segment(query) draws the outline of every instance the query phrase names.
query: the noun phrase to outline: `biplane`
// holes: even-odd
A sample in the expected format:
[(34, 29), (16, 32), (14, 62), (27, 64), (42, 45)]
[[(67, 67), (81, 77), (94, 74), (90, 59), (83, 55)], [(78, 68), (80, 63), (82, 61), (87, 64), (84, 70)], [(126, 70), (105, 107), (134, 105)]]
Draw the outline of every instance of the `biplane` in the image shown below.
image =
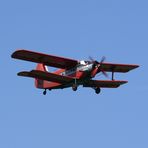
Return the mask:
[[(114, 75), (116, 72), (119, 73), (124, 73), (129, 72), (129, 71), (139, 67), (138, 65), (121, 64), (105, 63), (105, 57), (102, 58), (101, 61), (94, 60), (94, 59), (90, 57), (89, 60), (80, 60), (80, 61), (68, 58), (61, 57), (30, 51), (21, 49), (14, 52), (11, 57), (17, 59), (33, 62), (37, 63), (37, 65), (36, 69), (29, 71), (23, 71), (18, 73), (18, 76), (29, 77), (34, 78), (35, 80), (35, 84), (36, 88), (43, 89), (43, 94), (46, 95), (47, 91), (47, 90), (60, 89), (71, 87), (73, 91), (77, 90), (78, 86), (82, 85), (84, 87), (89, 87), (94, 89), (97, 95), (101, 92), (101, 88), (116, 88), (123, 84), (127, 83), (127, 81), (115, 80)], [(111, 72), (111, 79), (109, 80), (94, 80), (94, 77), (99, 73), (101, 73), (107, 77), (109, 77), (108, 76), (107, 72)], [(47, 66), (55, 67), (58, 69), (53, 72), (49, 72)]]

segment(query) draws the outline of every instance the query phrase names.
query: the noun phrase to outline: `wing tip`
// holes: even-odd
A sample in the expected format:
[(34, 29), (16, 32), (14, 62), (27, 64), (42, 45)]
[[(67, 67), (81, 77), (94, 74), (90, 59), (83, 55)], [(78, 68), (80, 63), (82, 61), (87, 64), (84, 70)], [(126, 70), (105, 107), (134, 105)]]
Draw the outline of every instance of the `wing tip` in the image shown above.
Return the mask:
[(18, 76), (26, 76), (27, 77), (28, 76), (30, 72), (24, 71), (17, 73)]
[(11, 58), (15, 58), (17, 53), (17, 51), (16, 51), (11, 54)]
[(133, 70), (140, 67), (140, 65), (131, 65), (132, 67), (129, 71)]
[(23, 49), (18, 49), (11, 54), (11, 58), (17, 58), (18, 54), (23, 51), (26, 51)]
[(140, 67), (140, 65), (132, 65), (136, 68)]
[(121, 81), (122, 84), (124, 84), (128, 83), (128, 81)]

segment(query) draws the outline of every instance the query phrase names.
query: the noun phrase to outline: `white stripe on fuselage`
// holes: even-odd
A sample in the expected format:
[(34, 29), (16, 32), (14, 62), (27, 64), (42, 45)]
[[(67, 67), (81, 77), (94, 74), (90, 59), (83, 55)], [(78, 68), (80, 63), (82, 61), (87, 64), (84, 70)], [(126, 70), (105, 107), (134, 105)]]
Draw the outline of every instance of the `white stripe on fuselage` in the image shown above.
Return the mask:
[(61, 73), (61, 75), (65, 75), (66, 76), (71, 75), (77, 72), (78, 71), (85, 71), (83, 72), (87, 71), (91, 71), (93, 66), (93, 64), (89, 64), (87, 65), (78, 65), (78, 66), (71, 69), (67, 70), (66, 71)]

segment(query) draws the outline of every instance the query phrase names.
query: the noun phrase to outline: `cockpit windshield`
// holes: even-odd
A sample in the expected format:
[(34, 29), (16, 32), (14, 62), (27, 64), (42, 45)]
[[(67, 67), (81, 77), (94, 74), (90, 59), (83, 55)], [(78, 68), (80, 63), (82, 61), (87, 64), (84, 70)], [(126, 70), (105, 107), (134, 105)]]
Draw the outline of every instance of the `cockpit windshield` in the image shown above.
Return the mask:
[(85, 61), (80, 61), (80, 63), (79, 61), (80, 65), (86, 65)]
[(91, 64), (91, 61), (80, 61), (79, 63), (80, 65), (84, 65)]
[(86, 64), (92, 64), (92, 62), (90, 61), (85, 61)]

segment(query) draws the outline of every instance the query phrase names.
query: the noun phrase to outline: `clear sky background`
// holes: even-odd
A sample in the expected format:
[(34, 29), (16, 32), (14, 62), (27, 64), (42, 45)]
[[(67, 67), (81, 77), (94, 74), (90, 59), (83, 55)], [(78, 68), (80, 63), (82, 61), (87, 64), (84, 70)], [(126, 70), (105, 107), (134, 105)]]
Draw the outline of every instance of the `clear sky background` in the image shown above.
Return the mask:
[[(1, 80), (0, 85), (1, 90), (0, 97), (0, 147), (3, 148), (67, 148), (99, 148), (140, 148), (148, 148), (148, 55), (148, 0), (51, 0), (0, 0), (0, 64), (1, 70), (0, 77)], [(129, 83), (117, 89), (103, 89), (101, 95), (96, 95), (93, 89), (81, 88), (76, 92), (72, 92), (71, 88), (63, 90), (57, 90), (50, 92), (45, 96), (42, 95), (42, 91), (35, 88), (33, 79), (22, 78), (17, 76), (16, 73), (23, 70), (32, 70), (37, 64), (28, 62), (11, 59), (11, 55), (17, 48), (22, 48), (45, 53), (77, 59), (87, 59), (89, 54), (99, 61), (104, 54), (107, 58), (106, 62), (138, 64), (142, 67), (126, 74), (117, 75), (115, 79), (122, 80), (128, 80)], [(102, 76), (101, 79), (107, 79)]]

